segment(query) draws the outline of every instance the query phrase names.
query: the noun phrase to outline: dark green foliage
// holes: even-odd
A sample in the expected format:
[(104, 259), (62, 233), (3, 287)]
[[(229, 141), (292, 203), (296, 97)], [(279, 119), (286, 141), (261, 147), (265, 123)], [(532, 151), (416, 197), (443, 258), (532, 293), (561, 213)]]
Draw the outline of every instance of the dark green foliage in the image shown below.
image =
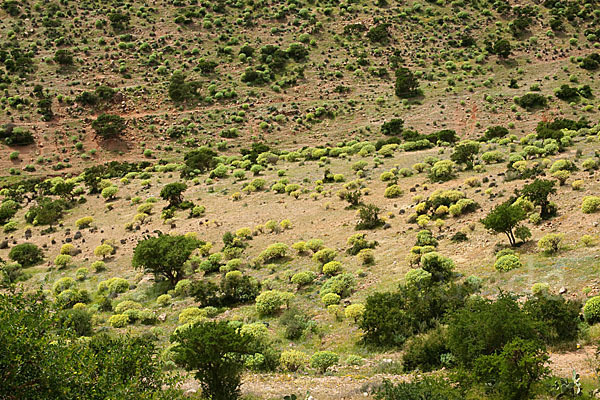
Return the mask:
[(381, 129), (382, 134), (387, 135), (398, 135), (402, 133), (404, 121), (399, 118), (395, 118), (382, 124)]
[(451, 156), (451, 160), (459, 164), (465, 164), (467, 170), (473, 169), (475, 157), (478, 153), (480, 148), (480, 144), (478, 142), (470, 140), (466, 140), (461, 142), (460, 142), (455, 146), (454, 151)]
[(460, 400), (464, 399), (460, 391), (452, 387), (450, 383), (440, 378), (427, 377), (418, 380), (394, 384), (389, 381), (384, 381), (382, 385), (375, 394), (376, 400)]
[(283, 313), (279, 319), (280, 324), (285, 327), (284, 335), (287, 339), (292, 340), (296, 340), (300, 338), (304, 332), (309, 326), (309, 322), (310, 320), (307, 315), (302, 312), (298, 309), (294, 308), (291, 308), (283, 312)]
[(347, 249), (347, 253), (351, 255), (357, 255), (361, 250), (366, 249), (374, 249), (378, 245), (378, 241), (370, 241), (366, 240), (366, 234), (361, 234), (361, 236), (353, 241), (352, 246)]
[(244, 357), (249, 351), (250, 340), (248, 336), (242, 336), (226, 321), (199, 323), (189, 327), (175, 332), (170, 340), (176, 345), (171, 349), (175, 355), (175, 362), (187, 370), (193, 372), (201, 387), (204, 396), (213, 400), (236, 400), (240, 394), (241, 375), (244, 365)]
[(466, 298), (470, 293), (464, 285), (448, 284), (435, 284), (423, 290), (412, 286), (399, 286), (398, 292), (377, 292), (367, 298), (365, 305), (365, 311), (359, 325), (364, 332), (363, 339), (365, 343), (383, 347), (390, 347), (401, 346), (407, 339), (416, 334), (425, 332), (435, 326), (446, 314), (463, 306)]
[(128, 337), (114, 338), (104, 335), (95, 336), (89, 341), (76, 340), (73, 329), (62, 329), (59, 316), (39, 293), (34, 296), (27, 296), (17, 293), (0, 294), (0, 398), (9, 400), (14, 399), (43, 400), (51, 399), (62, 400), (88, 399), (93, 400), (136, 398), (134, 399), (180, 399), (182, 394), (171, 389), (173, 382), (162, 374), (162, 364), (156, 354), (155, 346), (146, 339)]
[(507, 400), (525, 400), (533, 398), (532, 386), (537, 382), (550, 373), (550, 369), (546, 367), (549, 358), (544, 346), (535, 341), (522, 339), (518, 337), (503, 346), (502, 350), (494, 354), (481, 356), (475, 361), (472, 371), (474, 380), (484, 386), (488, 392), (494, 393)]
[(130, 20), (130, 16), (128, 14), (124, 14), (118, 11), (115, 11), (108, 14), (108, 17), (112, 27), (116, 31), (122, 31), (128, 29)]
[(395, 77), (395, 93), (397, 97), (404, 98), (408, 98), (415, 97), (418, 93), (419, 85), (418, 80), (414, 74), (406, 67), (401, 67), (396, 70)]
[(207, 60), (201, 57), (198, 61), (198, 67), (204, 75), (205, 74), (209, 74), (214, 73), (215, 69), (218, 65), (219, 64), (215, 61), (211, 60)]
[(510, 30), (514, 37), (518, 38), (525, 34), (528, 30), (532, 22), (531, 18), (528, 16), (520, 16), (515, 19), (509, 24)]
[(403, 366), (406, 371), (411, 371), (417, 369), (423, 372), (428, 372), (437, 369), (443, 365), (442, 359), (444, 355), (449, 356), (449, 350), (447, 344), (447, 333), (446, 329), (438, 326), (427, 333), (415, 336), (407, 341), (404, 346), (404, 351), (402, 359)]
[(106, 114), (102, 113), (92, 124), (92, 127), (98, 135), (105, 139), (113, 138), (118, 136), (122, 134), (126, 127), (124, 119), (118, 115)]
[(288, 56), (292, 59), (297, 62), (300, 62), (305, 60), (309, 53), (309, 51), (305, 46), (300, 43), (293, 43), (288, 47), (287, 52)]
[(34, 244), (30, 243), (23, 243), (14, 246), (9, 253), (9, 258), (24, 267), (29, 267), (35, 265), (39, 263), (43, 260), (43, 255), (42, 251), (39, 247)]
[(363, 32), (367, 31), (367, 27), (364, 24), (360, 23), (354, 23), (344, 26), (344, 34), (347, 35), (357, 35)]
[(415, 246), (432, 246), (437, 247), (438, 243), (437, 239), (435, 238), (430, 230), (422, 230), (417, 233)]
[(140, 172), (152, 164), (147, 161), (136, 163), (113, 161), (100, 165), (98, 165), (86, 168), (83, 174), (84, 183), (90, 188), (90, 194), (99, 193), (99, 184), (102, 179), (108, 179), (117, 177), (120, 178), (124, 177), (128, 172)]
[(85, 91), (78, 95), (74, 100), (81, 105), (94, 106), (99, 104), (99, 103), (112, 101), (116, 92), (114, 89), (107, 86), (101, 85), (96, 88), (94, 92)]
[(31, 132), (25, 128), (20, 127), (16, 127), (11, 124), (0, 127), (0, 139), (2, 139), (6, 145), (11, 146), (22, 146), (32, 144), (34, 143), (34, 138)]
[(25, 215), (26, 222), (36, 225), (55, 225), (62, 216), (64, 210), (68, 209), (68, 203), (62, 199), (55, 200), (45, 197), (41, 197), (37, 199), (37, 205), (30, 207), (30, 208)]
[(499, 39), (493, 46), (493, 53), (497, 55), (502, 58), (506, 58), (511, 54), (512, 48), (512, 47), (509, 41), (505, 39)]
[(220, 292), (218, 295), (218, 301), (214, 302), (212, 305), (218, 304), (222, 306), (230, 307), (235, 305), (244, 304), (254, 301), (260, 292), (261, 287), (259, 282), (253, 277), (247, 276), (245, 275), (241, 277), (233, 275), (235, 276), (226, 276), (222, 278), (220, 286)]
[(562, 100), (567, 101), (571, 101), (578, 100), (579, 98), (579, 93), (577, 89), (578, 88), (573, 88), (568, 85), (568, 84), (564, 84), (560, 86), (560, 89), (555, 92), (556, 97)]
[(520, 106), (528, 110), (529, 111), (533, 110), (537, 108), (543, 108), (547, 107), (547, 101), (546, 97), (537, 93), (528, 93), (520, 97), (515, 98), (515, 103)]
[(542, 139), (546, 139), (550, 138), (560, 140), (564, 135), (561, 130), (565, 128), (571, 130), (578, 130), (582, 128), (589, 128), (590, 126), (589, 122), (583, 117), (578, 121), (574, 121), (569, 119), (559, 118), (551, 122), (540, 121), (536, 127), (536, 131), (538, 138)]
[(18, 203), (12, 200), (4, 200), (0, 205), (0, 224), (4, 225), (7, 222), (14, 216), (19, 208)]
[(369, 40), (373, 43), (385, 43), (389, 40), (389, 36), (388, 27), (391, 25), (386, 23), (381, 23), (371, 28), (366, 35)]
[(359, 222), (357, 223), (355, 228), (358, 230), (369, 229), (374, 229), (379, 227), (383, 225), (384, 223), (379, 216), (380, 209), (376, 206), (372, 204), (369, 204), (364, 206), (359, 209)]
[(54, 61), (63, 66), (68, 66), (73, 65), (74, 61), (73, 59), (73, 55), (71, 51), (66, 49), (60, 49), (55, 52), (54, 59)]
[(183, 200), (182, 196), (183, 192), (187, 189), (187, 184), (179, 182), (174, 182), (168, 184), (164, 186), (160, 193), (160, 197), (164, 200), (170, 201), (168, 207), (178, 207)]
[(600, 66), (600, 54), (598, 53), (593, 53), (583, 58), (580, 65), (581, 68), (592, 71), (598, 69)]
[(173, 72), (169, 84), (168, 90), (168, 94), (172, 101), (179, 103), (194, 99), (198, 96), (198, 90), (200, 86), (200, 82), (192, 81), (186, 81), (186, 77), (182, 71), (177, 70)]
[(553, 181), (541, 179), (537, 179), (532, 183), (524, 186), (518, 193), (519, 195), (527, 198), (536, 205), (540, 207), (540, 214), (541, 218), (546, 219), (552, 216), (552, 211), (557, 211), (551, 209), (548, 197), (552, 194), (556, 193), (555, 182)]
[(184, 264), (195, 249), (204, 243), (203, 242), (182, 235), (178, 236), (163, 235), (156, 237), (143, 240), (139, 242), (134, 250), (132, 262), (133, 267), (146, 270), (158, 276), (168, 279), (170, 283), (174, 286), (178, 280), (182, 279), (184, 274)]
[(503, 292), (495, 301), (479, 297), (468, 301), (466, 306), (454, 312), (448, 319), (448, 346), (460, 365), (467, 367), (472, 366), (475, 360), (482, 355), (491, 355), (501, 350), (508, 343), (517, 338), (528, 340), (534, 340), (539, 338), (538, 325), (534, 319), (523, 311), (514, 297)]
[(513, 204), (514, 199), (509, 199), (509, 200), (497, 206), (489, 212), (489, 213), (485, 218), (481, 220), (482, 224), (489, 230), (498, 233), (505, 233), (507, 236), (512, 247), (516, 244), (516, 240), (513, 231), (518, 225), (522, 221), (526, 218), (526, 213), (521, 207)]
[(199, 173), (204, 172), (213, 168), (217, 165), (217, 161), (215, 160), (217, 153), (204, 145), (196, 150), (193, 150), (185, 154), (184, 158), (185, 166), (181, 172), (181, 178), (188, 178), (192, 176), (197, 172)]
[(492, 126), (487, 129), (483, 138), (485, 140), (490, 140), (494, 138), (501, 138), (506, 136), (509, 132), (507, 128), (500, 126)]
[(523, 306), (523, 310), (535, 320), (540, 322), (540, 324), (543, 328), (541, 332), (545, 342), (552, 345), (567, 342), (571, 342), (577, 339), (579, 330), (580, 316), (582, 305), (579, 301), (566, 299), (562, 296), (558, 295), (552, 295), (544, 293), (527, 299)]
[(87, 310), (81, 309), (68, 309), (70, 310), (65, 310), (59, 313), (59, 320), (60, 324), (63, 329), (70, 329), (79, 336), (89, 336), (93, 333), (91, 318), (91, 314)]
[(23, 272), (21, 265), (18, 262), (8, 263), (0, 261), (0, 288), (6, 288), (11, 286), (20, 281), (26, 280), (29, 276)]

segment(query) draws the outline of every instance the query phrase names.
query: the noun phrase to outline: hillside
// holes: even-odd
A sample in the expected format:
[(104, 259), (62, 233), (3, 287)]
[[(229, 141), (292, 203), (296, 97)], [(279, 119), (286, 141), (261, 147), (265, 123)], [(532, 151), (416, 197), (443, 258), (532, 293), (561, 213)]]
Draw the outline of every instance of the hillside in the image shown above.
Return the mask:
[[(248, 399), (272, 399), (309, 393), (316, 399), (405, 399), (402, 384), (386, 393), (381, 381), (406, 382), (415, 397), (423, 382), (443, 391), (430, 398), (545, 399), (561, 394), (550, 389), (562, 377), (561, 391), (572, 393), (573, 369), (581, 375), (584, 396), (598, 387), (596, 349), (600, 335), (599, 235), (600, 91), (600, 7), (597, 1), (493, 2), (486, 1), (388, 2), (265, 1), (37, 2), (6, 0), (0, 6), (0, 83), (1, 195), (0, 339), (16, 337), (7, 327), (24, 325), (17, 293), (39, 293), (55, 325), (41, 332), (68, 338), (64, 354), (74, 355), (71, 343), (85, 344), (106, 333), (118, 338), (143, 337), (155, 346), (147, 356), (156, 361), (156, 375), (179, 373), (182, 391), (193, 398), (211, 395), (175, 355), (186, 330), (226, 320), (245, 344), (241, 393)], [(30, 398), (39, 382), (19, 384), (13, 375), (0, 373), (0, 398)], [(169, 399), (168, 382), (157, 379), (154, 389), (97, 394), (98, 398), (160, 392)], [(82, 387), (112, 386), (93, 372)], [(510, 365), (511, 345), (532, 357)], [(422, 375), (458, 379), (451, 385), (422, 379)], [(532, 380), (515, 389), (518, 375)], [(0, 365), (19, 364), (7, 356)]]

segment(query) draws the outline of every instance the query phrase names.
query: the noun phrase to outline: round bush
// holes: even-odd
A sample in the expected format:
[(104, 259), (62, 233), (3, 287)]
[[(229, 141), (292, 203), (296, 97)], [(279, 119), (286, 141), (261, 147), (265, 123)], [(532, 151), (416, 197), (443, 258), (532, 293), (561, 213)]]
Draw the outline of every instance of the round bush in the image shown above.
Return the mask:
[(394, 185), (389, 186), (385, 189), (384, 196), (384, 197), (389, 198), (396, 198), (400, 197), (403, 193), (403, 192), (399, 185), (394, 184)]
[(307, 285), (313, 282), (316, 277), (316, 275), (311, 271), (303, 271), (295, 274), (291, 277), (291, 282), (295, 284), (300, 287), (303, 286)]
[(93, 222), (93, 217), (89, 216), (86, 216), (76, 220), (75, 224), (77, 228), (81, 229), (89, 227)]
[(270, 290), (261, 293), (256, 299), (256, 309), (259, 315), (271, 315), (280, 309), (282, 305), (286, 304), (293, 296), (293, 294), (285, 292), (274, 290)]
[(405, 281), (407, 285), (420, 287), (424, 287), (428, 286), (432, 278), (432, 274), (422, 268), (415, 268), (417, 269), (412, 269), (407, 272), (405, 276)]
[(64, 277), (56, 281), (53, 285), (53, 291), (55, 295), (57, 295), (64, 291), (68, 289), (74, 288), (76, 286), (76, 282), (73, 278), (69, 277)]
[(182, 324), (194, 323), (206, 319), (206, 311), (203, 310), (197, 307), (192, 307), (184, 309), (180, 313), (178, 319), (179, 323)]
[(582, 212), (588, 214), (596, 212), (600, 207), (600, 197), (594, 196), (587, 196), (583, 198), (583, 201), (581, 207)]
[(294, 372), (302, 368), (307, 364), (309, 359), (307, 355), (301, 351), (295, 350), (286, 350), (281, 353), (280, 360), (280, 364), (283, 369), (292, 372)]
[(518, 256), (512, 254), (508, 254), (500, 257), (495, 261), (494, 267), (499, 271), (504, 272), (509, 271), (516, 268), (522, 267), (522, 264)]
[(337, 254), (334, 249), (328, 248), (323, 248), (325, 249), (318, 250), (313, 256), (313, 260), (321, 265), (324, 265), (334, 260)]
[(346, 307), (345, 310), (345, 314), (346, 318), (352, 319), (356, 322), (361, 318), (365, 311), (365, 306), (364, 304), (356, 303), (357, 304), (352, 304)]
[(132, 310), (141, 310), (143, 306), (139, 303), (134, 301), (128, 300), (127, 300), (120, 302), (114, 309), (115, 313), (119, 314), (123, 314), (125, 311)]
[(596, 296), (587, 300), (583, 308), (584, 317), (589, 324), (593, 324), (599, 322), (600, 322), (600, 296)]
[(11, 250), (9, 254), (9, 258), (14, 261), (18, 263), (23, 267), (27, 267), (32, 266), (37, 264), (43, 260), (43, 254), (40, 248), (34, 244), (30, 243), (22, 243), (14, 246)]
[(341, 298), (338, 294), (332, 293), (328, 293), (324, 295), (323, 295), (321, 299), (323, 303), (327, 306), (338, 304), (340, 302)]
[(337, 354), (330, 351), (321, 351), (314, 353), (310, 359), (310, 367), (317, 369), (321, 373), (325, 373), (327, 369), (338, 363), (339, 357)]
[(115, 277), (107, 280), (103, 281), (98, 284), (98, 290), (101, 294), (106, 292), (114, 294), (119, 293), (123, 293), (129, 290), (129, 285), (128, 281), (122, 278)]
[(60, 268), (65, 268), (72, 264), (72, 258), (70, 255), (66, 254), (60, 254), (55, 257), (54, 262), (55, 265)]
[(327, 275), (331, 276), (339, 274), (342, 270), (342, 265), (340, 262), (336, 261), (331, 261), (323, 265), (322, 272)]
[(126, 326), (129, 322), (129, 317), (126, 315), (121, 314), (117, 314), (110, 317), (108, 321), (109, 325), (110, 325), (114, 328), (122, 328)]
[(170, 304), (171, 304), (172, 299), (171, 295), (167, 294), (163, 294), (157, 298), (157, 304), (158, 304), (162, 307), (164, 307)]

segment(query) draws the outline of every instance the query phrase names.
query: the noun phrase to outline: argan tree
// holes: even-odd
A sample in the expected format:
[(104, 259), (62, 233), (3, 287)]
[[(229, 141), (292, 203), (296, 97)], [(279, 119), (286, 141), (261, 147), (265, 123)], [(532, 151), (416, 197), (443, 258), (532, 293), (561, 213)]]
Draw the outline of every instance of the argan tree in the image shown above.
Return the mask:
[(522, 221), (526, 218), (526, 212), (519, 206), (513, 204), (513, 199), (511, 199), (506, 202), (499, 205), (494, 208), (490, 212), (485, 218), (481, 220), (482, 224), (489, 230), (495, 233), (505, 233), (509, 240), (510, 245), (515, 246), (516, 242), (515, 236), (513, 231), (519, 224)]

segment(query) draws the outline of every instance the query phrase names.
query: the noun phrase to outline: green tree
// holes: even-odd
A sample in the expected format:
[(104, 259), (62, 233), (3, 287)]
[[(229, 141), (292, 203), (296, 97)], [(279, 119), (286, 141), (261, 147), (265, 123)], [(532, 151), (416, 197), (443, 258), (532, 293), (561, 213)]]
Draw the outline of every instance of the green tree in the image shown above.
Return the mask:
[(513, 204), (513, 199), (511, 199), (506, 202), (499, 205), (494, 208), (490, 212), (485, 218), (481, 220), (481, 223), (489, 230), (496, 233), (505, 233), (509, 240), (510, 245), (515, 246), (516, 242), (515, 236), (513, 231), (519, 224), (522, 221), (526, 218), (526, 212), (519, 206)]
[(540, 207), (540, 216), (544, 219), (548, 218), (552, 215), (554, 210), (550, 207), (550, 203), (548, 199), (549, 195), (556, 193), (556, 189), (554, 186), (554, 181), (540, 179), (536, 179), (533, 183), (524, 186), (518, 193), (522, 196), (527, 198), (536, 205)]
[(162, 235), (160, 236), (140, 241), (134, 250), (132, 262), (133, 267), (148, 270), (157, 276), (161, 276), (169, 280), (173, 287), (184, 275), (184, 264), (189, 258), (193, 251), (204, 243), (192, 238), (181, 235), (177, 236)]
[(550, 370), (546, 365), (549, 359), (545, 346), (535, 341), (516, 338), (504, 346), (501, 352), (495, 354), (482, 356), (475, 361), (473, 368), (473, 374), (477, 382), (484, 384), (488, 391), (497, 392), (503, 399), (512, 400), (525, 400), (533, 398), (532, 385), (548, 375)]
[(169, 207), (176, 207), (183, 201), (182, 194), (187, 188), (187, 186), (185, 183), (177, 182), (167, 184), (160, 192), (160, 197), (164, 200), (169, 201)]
[(212, 322), (198, 323), (187, 328), (176, 331), (170, 339), (175, 345), (172, 350), (175, 355), (175, 362), (187, 370), (194, 372), (196, 378), (200, 383), (204, 396), (213, 400), (236, 400), (240, 394), (241, 375), (244, 365), (244, 356), (250, 351), (250, 335), (241, 336), (227, 321)]
[(418, 93), (419, 84), (417, 78), (407, 67), (401, 67), (396, 70), (395, 77), (396, 77), (395, 86), (395, 93), (398, 97), (403, 98), (408, 98), (415, 97)]
[(510, 43), (507, 39), (499, 39), (493, 46), (493, 52), (502, 58), (506, 58), (511, 54), (512, 48), (512, 47)]
[(217, 153), (211, 149), (205, 146), (203, 146), (195, 150), (188, 152), (184, 157), (185, 166), (180, 173), (183, 178), (188, 178), (193, 175), (196, 171), (203, 172), (214, 168), (217, 164)]
[(60, 49), (55, 52), (54, 59), (54, 61), (63, 66), (68, 66), (73, 65), (74, 61), (73, 59), (73, 55), (71, 51), (66, 49)]
[(117, 115), (107, 114), (103, 113), (92, 123), (92, 127), (96, 132), (97, 134), (106, 139), (119, 136), (126, 128), (125, 124), (125, 120), (121, 117)]
[(475, 158), (479, 152), (480, 148), (480, 143), (472, 140), (467, 140), (459, 142), (455, 147), (453, 153), (451, 156), (451, 160), (457, 163), (461, 164), (465, 164), (467, 169), (469, 170), (473, 168)]

